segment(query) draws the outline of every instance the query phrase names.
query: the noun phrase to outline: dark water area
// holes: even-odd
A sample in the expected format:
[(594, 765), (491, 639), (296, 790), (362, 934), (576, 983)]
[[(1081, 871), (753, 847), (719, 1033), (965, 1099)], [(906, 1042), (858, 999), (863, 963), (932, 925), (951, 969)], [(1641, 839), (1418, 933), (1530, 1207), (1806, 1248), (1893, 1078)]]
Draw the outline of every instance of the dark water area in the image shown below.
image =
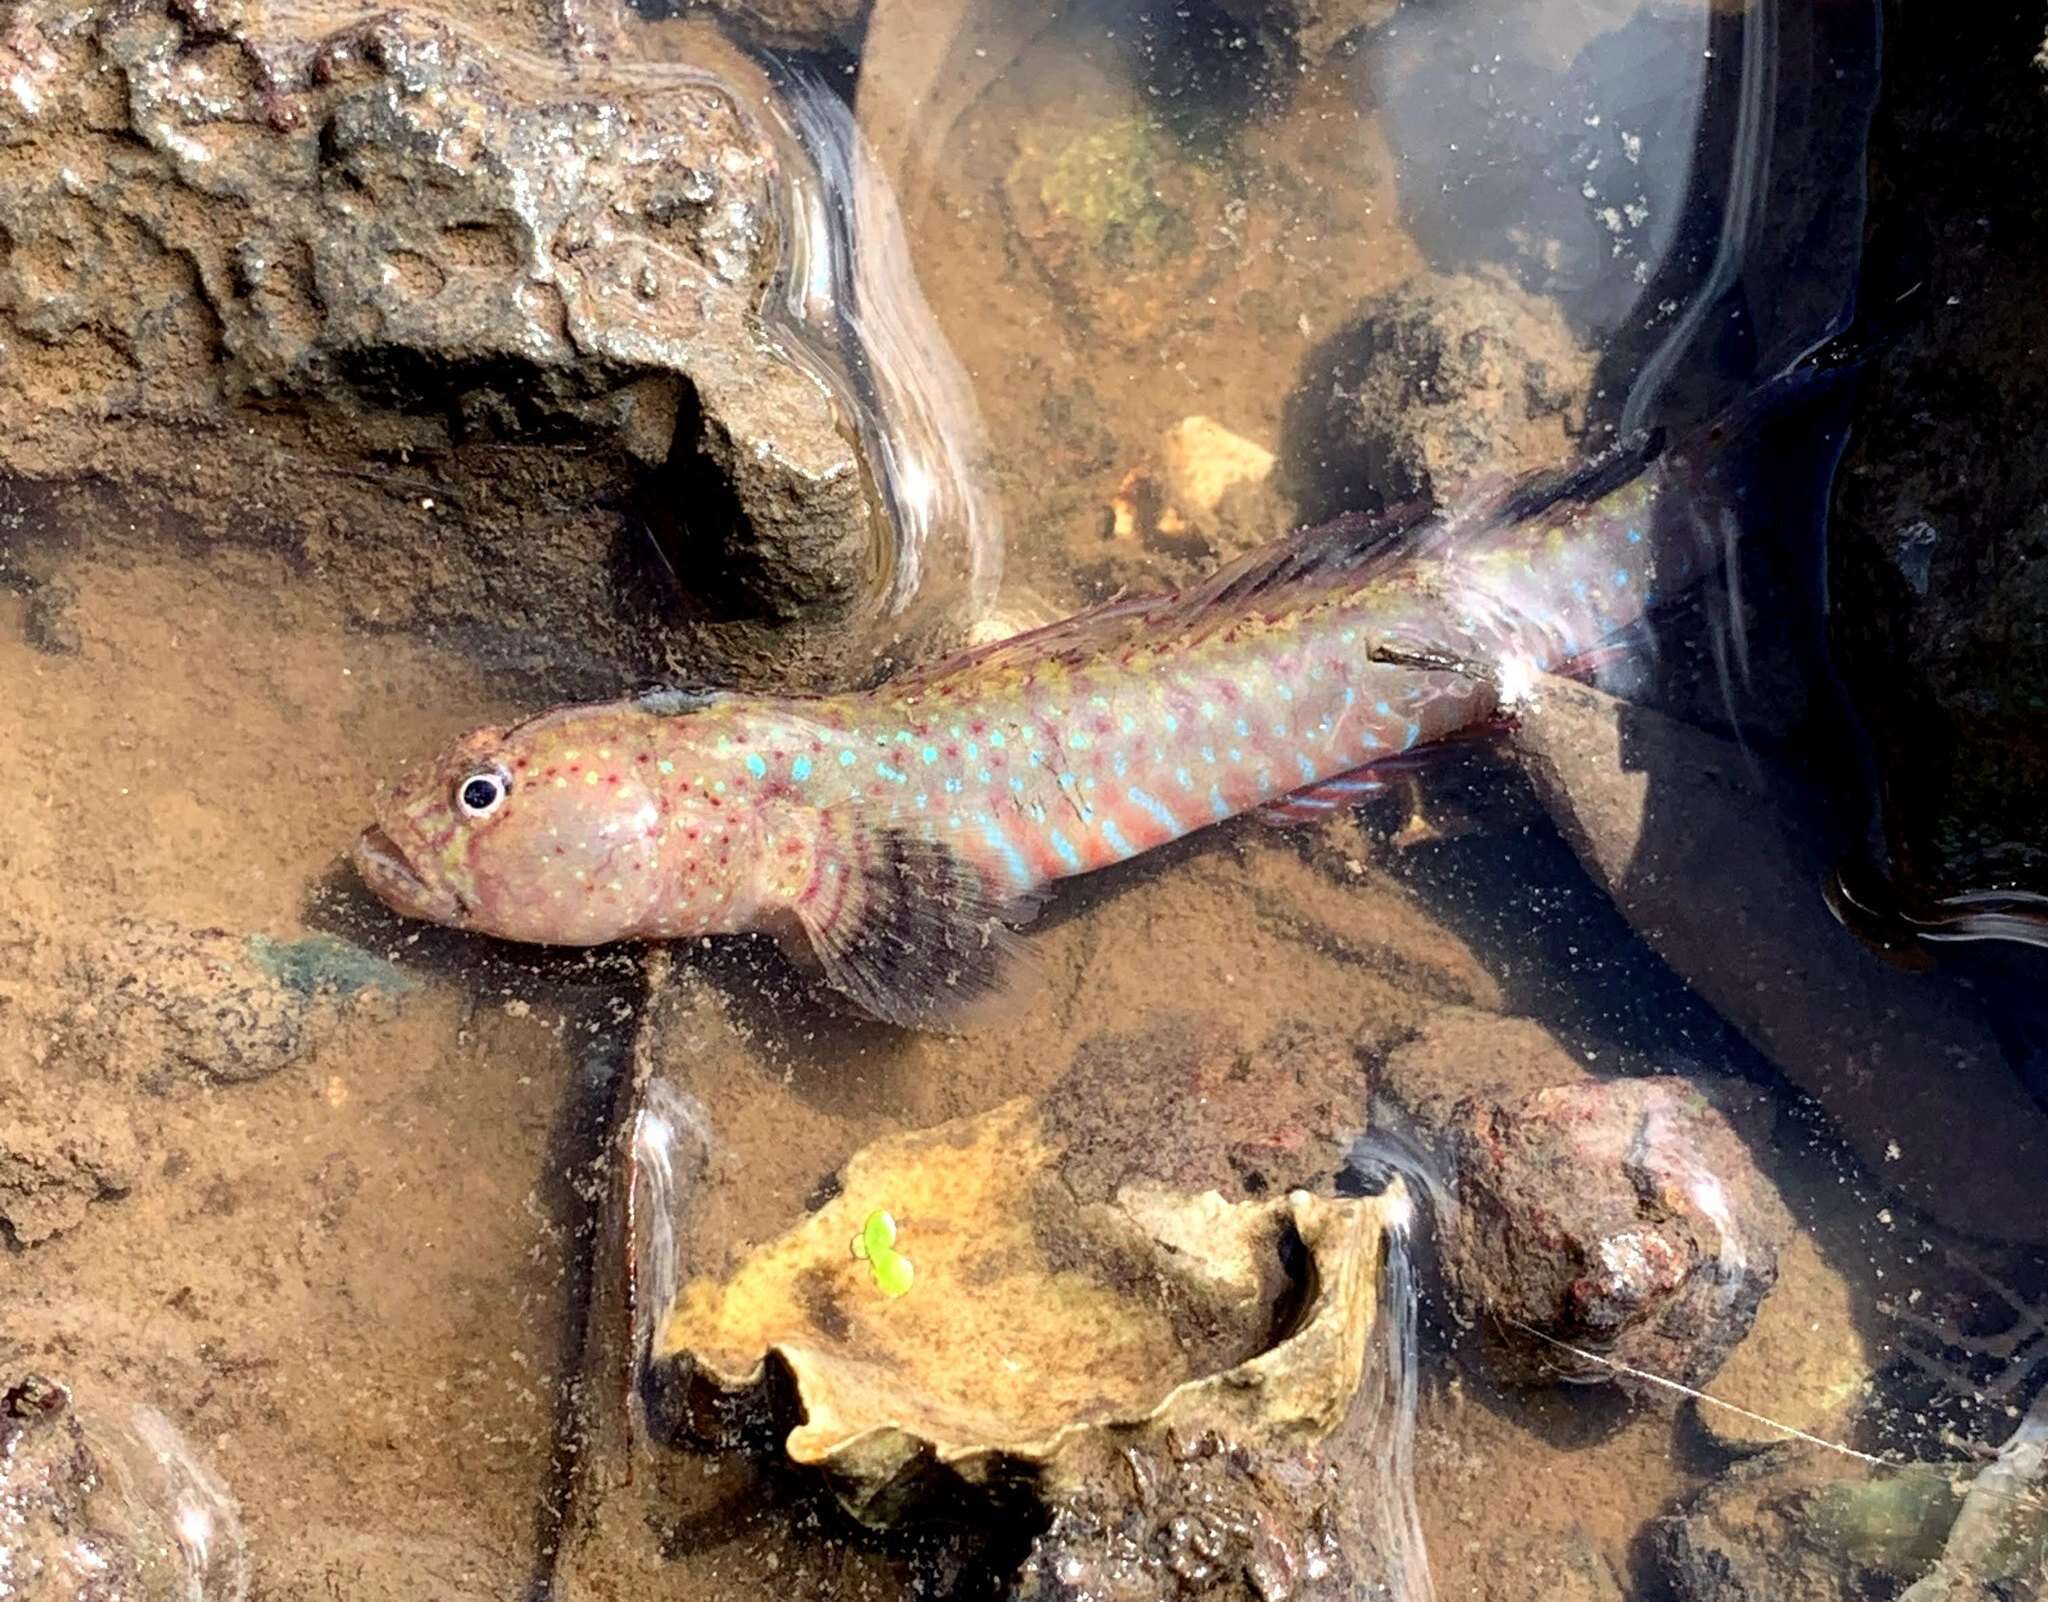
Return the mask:
[[(1945, 41), (1851, 0), (1134, 0), (405, 8), (376, 22), (306, 4), (219, 17), (137, 3), (11, 19), (0, 214), (0, 1042), (0, 1596), (831, 1599), (2018, 1599), (2048, 1586), (2048, 1041), (2024, 733), (1963, 773), (1967, 821), (1902, 782), (1900, 751), (1981, 752), (2032, 703), (2034, 510), (2022, 431), (1968, 461), (2010, 523), (1970, 526), (1903, 428), (1951, 345), (1983, 369), (2002, 336), (1955, 322), (1966, 269), (2025, 256), (1982, 176), (1943, 201), (1918, 136), (1970, 119), (1952, 95), (1975, 39), (1996, 113), (2038, 133), (2048, 102), (2020, 28)], [(1426, 501), (1449, 508), (1651, 435), (1690, 446), (1713, 428), (1708, 470), (1645, 523), (1660, 572), (1701, 556), (1702, 577), (1556, 679), (1507, 653), (1481, 662), (1502, 712), (1311, 825), (1241, 817), (1053, 889), (1027, 932), (1024, 999), (994, 1026), (954, 1037), (873, 1022), (763, 933), (567, 952), (400, 919), (347, 865), (378, 789), (469, 729), (653, 684), (815, 691), (856, 685), (1122, 597), (1185, 586), (1299, 526)], [(2038, 273), (1981, 288), (2023, 345)]]

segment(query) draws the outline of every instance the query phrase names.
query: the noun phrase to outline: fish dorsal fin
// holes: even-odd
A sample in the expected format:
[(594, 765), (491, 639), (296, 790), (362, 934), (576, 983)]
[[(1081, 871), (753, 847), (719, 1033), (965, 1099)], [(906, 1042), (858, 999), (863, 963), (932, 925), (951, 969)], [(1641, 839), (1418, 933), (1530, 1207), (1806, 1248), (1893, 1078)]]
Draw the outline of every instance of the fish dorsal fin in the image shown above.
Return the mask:
[(1660, 428), (1629, 435), (1588, 459), (1563, 468), (1543, 468), (1518, 478), (1478, 513), (1501, 523), (1525, 523), (1566, 502), (1588, 503), (1600, 499), (1640, 475), (1662, 455), (1666, 441), (1666, 431)]
[(952, 653), (896, 675), (889, 683), (901, 687), (915, 687), (940, 679), (968, 666), (995, 666), (1006, 662), (1054, 658), (1067, 648), (1092, 647), (1122, 619), (1139, 619), (1155, 611), (1169, 596), (1153, 593), (1118, 597), (1055, 622)]
[(1204, 582), (1165, 601), (1175, 615), (1190, 617), (1324, 588), (1341, 581), (1356, 581), (1415, 549), (1435, 524), (1434, 505), (1426, 500), (1409, 500), (1378, 514), (1346, 513), (1327, 523), (1297, 531), (1286, 538), (1252, 552), (1225, 567)]
[(1348, 514), (1254, 550), (1186, 590), (1117, 598), (1058, 622), (916, 668), (892, 681), (903, 688), (921, 686), (969, 667), (1019, 666), (1099, 653), (1121, 635), (1164, 636), (1256, 604), (1277, 605), (1287, 596), (1304, 595), (1362, 578), (1416, 547), (1413, 542), (1433, 526), (1429, 502), (1409, 502), (1382, 514)]

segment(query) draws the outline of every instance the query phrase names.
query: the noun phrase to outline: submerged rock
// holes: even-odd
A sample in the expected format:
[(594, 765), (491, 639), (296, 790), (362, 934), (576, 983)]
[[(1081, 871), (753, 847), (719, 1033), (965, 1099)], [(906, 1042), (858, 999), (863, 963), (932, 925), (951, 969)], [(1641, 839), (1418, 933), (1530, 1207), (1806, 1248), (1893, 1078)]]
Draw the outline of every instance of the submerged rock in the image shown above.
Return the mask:
[[(762, 343), (757, 323), (781, 234), (778, 154), (729, 89), (695, 69), (608, 81), (418, 13), (387, 13), (320, 34), (298, 13), (113, 0), (87, 8), (16, 6), (0, 41), (11, 91), (0, 106), (0, 139), (17, 157), (0, 177), (0, 314), (10, 338), (0, 398), (36, 424), (34, 459), (62, 466), (81, 448), (64, 419), (207, 422), (243, 415), (271, 433), (293, 412), (311, 420), (315, 440), (378, 465), (578, 440), (585, 457), (536, 473), (534, 456), (505, 459), (543, 499), (580, 492), (692, 515), (662, 525), (682, 586), (707, 605), (743, 592), (746, 606), (780, 617), (851, 603), (877, 541), (856, 447), (842, 430), (828, 386)], [(574, 552), (521, 551), (529, 580), (556, 566), (566, 595), (601, 595), (613, 557), (603, 541)]]
[(1282, 476), (1304, 522), (1317, 523), (1358, 507), (1359, 486), (1368, 484), (1388, 504), (1419, 496), (1453, 497), (1475, 479), (1568, 459), (1583, 425), (1594, 362), (1553, 302), (1519, 288), (1498, 272), (1421, 277), (1363, 304), (1351, 323), (1310, 355), (1285, 419)]
[(1024, 1100), (981, 1116), (878, 1142), (848, 1162), (832, 1201), (723, 1275), (685, 1283), (661, 1324), (653, 1349), (668, 1414), (719, 1431), (770, 1408), (784, 1374), (803, 1418), (784, 1442), (791, 1460), (820, 1469), (857, 1517), (884, 1524), (965, 1486), (1034, 1486), (1051, 1495), (1099, 1480), (1124, 1446), (1216, 1431), (1234, 1442), (1314, 1443), (1345, 1419), (1362, 1377), (1376, 1316), (1383, 1235), (1402, 1198), (1331, 1202), (1301, 1192), (1259, 1203), (1124, 1184), (1110, 1200), (1088, 1200), (1066, 1179), (1060, 1147)]
[[(711, 0), (712, 7), (729, 18), (739, 33), (772, 49), (798, 51), (858, 50), (872, 0)], [(690, 0), (629, 0), (637, 14), (652, 20), (686, 13)]]
[(1127, 1485), (1090, 1485), (1060, 1501), (1045, 1532), (1036, 1538), (1009, 1594), (1013, 1602), (1274, 1602), (1281, 1598), (1348, 1599), (1378, 1594), (1396, 1559), (1359, 1526), (1358, 1466), (1315, 1449), (1287, 1455), (1231, 1443), (1213, 1432), (1126, 1447)]
[(303, 1059), (333, 1035), (360, 1004), (387, 1003), (413, 986), (394, 966), (366, 951), (325, 935), (291, 941), (183, 926), (157, 920), (128, 920), (116, 925), (105, 945), (74, 957), (67, 990), (81, 997), (59, 1021), (57, 1054), (86, 1063), (97, 1076), (116, 1075), (159, 1085), (171, 1076), (193, 1074), (217, 1083), (259, 1079)]
[(1930, 286), (1910, 324), (1873, 356), (1870, 382), (1860, 390), (1829, 537), (1832, 638), (1881, 767), (1891, 871), (1907, 907), (1963, 892), (2018, 888), (2048, 895), (2048, 745), (2042, 738), (2048, 676), (2048, 455), (2041, 443), (2048, 402), (2048, 305), (2041, 266), (2048, 239), (2035, 155), (2048, 128), (2048, 75), (2040, 66), (2041, 18), (2022, 9), (1971, 8), (1943, 26), (1914, 27), (1906, 48), (1887, 52), (1886, 87), (1873, 130), (1872, 210), (1887, 272)]
[(1568, 681), (1552, 680), (1519, 712), (1516, 746), (1566, 839), (1647, 943), (1829, 1115), (1876, 1179), (1950, 1229), (2035, 1245), (2048, 1238), (2037, 1178), (2048, 1151), (2048, 1120), (2009, 1065), (1997, 1037), (1966, 995), (1930, 976), (1904, 975), (1883, 963), (1831, 917), (1818, 890), (1825, 863), (1819, 826), (1801, 786), (1754, 751)]
[(1715, 1100), (1687, 1080), (1636, 1078), (1568, 1084), (1509, 1101), (1473, 1096), (1453, 1108), (1447, 1133), (1456, 1202), (1441, 1246), (1448, 1279), (1467, 1316), (1485, 1323), (1510, 1374), (1523, 1379), (1609, 1380), (1637, 1390), (1646, 1383), (1615, 1364), (1694, 1387), (1706, 1383), (1746, 1333), (1777, 1278), (1777, 1260), (1792, 1228), (1782, 1203), (1757, 1169), (1738, 1124), (1756, 1110), (1723, 1090)]
[(165, 1418), (148, 1408), (135, 1409), (132, 1431), (82, 1422), (65, 1387), (36, 1372), (0, 1376), (0, 1596), (75, 1602), (239, 1602), (247, 1588), (237, 1512), (218, 1481), (193, 1457)]
[(1285, 527), (1288, 519), (1272, 480), (1276, 457), (1263, 446), (1201, 415), (1192, 415), (1167, 428), (1149, 458), (1126, 474), (1111, 502), (1113, 536), (1171, 550), (1189, 543), (1212, 563), (1270, 542), (1276, 529)]
[(0, 1091), (0, 1240), (24, 1247), (39, 1244), (83, 1223), (91, 1203), (124, 1195), (138, 1183), (142, 1173), (141, 1155), (132, 1128), (124, 1117), (89, 1114), (37, 1094), (26, 1084)]
[(1209, 246), (1235, 194), (1236, 180), (1221, 166), (1197, 158), (1150, 116), (1124, 116), (1083, 121), (1051, 120), (1022, 129), (1000, 193), (1022, 247), (1044, 276), (1059, 307), (1093, 336), (1127, 348), (1143, 348), (1179, 317), (1185, 304), (1220, 278), (1227, 258)]
[(1885, 1467), (1796, 1443), (1738, 1465), (1653, 1531), (1656, 1554), (1678, 1602), (1858, 1602), (1873, 1596), (1902, 1598), (1902, 1602), (1958, 1602), (2038, 1596), (2048, 1573), (2048, 1518), (2033, 1491), (2041, 1476), (2037, 1459), (2028, 1478), (2008, 1475), (2003, 1461), (1972, 1474), (1961, 1464), (1920, 1463)]

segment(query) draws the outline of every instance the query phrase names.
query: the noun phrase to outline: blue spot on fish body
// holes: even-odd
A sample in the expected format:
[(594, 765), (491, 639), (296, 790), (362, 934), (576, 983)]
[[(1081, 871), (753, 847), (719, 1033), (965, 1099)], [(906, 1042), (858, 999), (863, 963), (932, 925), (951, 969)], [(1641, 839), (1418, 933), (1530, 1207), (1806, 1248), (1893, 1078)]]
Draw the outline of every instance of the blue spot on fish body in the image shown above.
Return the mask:
[(1127, 858), (1136, 854), (1135, 849), (1125, 839), (1112, 819), (1105, 818), (1101, 826), (1102, 835), (1121, 856)]
[(1235, 725), (1235, 732), (1241, 737), (1249, 737), (1251, 732), (1248, 720), (1238, 719)]
[(992, 782), (992, 775), (989, 769), (980, 769), (977, 774), (977, 778), (979, 783), (986, 785)]
[(1299, 755), (1297, 761), (1305, 782), (1313, 782), (1317, 775), (1318, 770), (1314, 762), (1307, 755)]
[(855, 754), (851, 749), (839, 752), (839, 761), (842, 766), (852, 766), (856, 759)]
[(1412, 747), (1420, 736), (1419, 724), (1411, 721), (1406, 728), (1404, 742), (1404, 747)]
[(1363, 744), (1366, 749), (1379, 750), (1382, 743), (1378, 735), (1368, 730), (1363, 737)]
[(1165, 731), (1170, 735), (1178, 731), (1178, 718), (1169, 712), (1164, 719)]
[(1129, 799), (1152, 817), (1171, 837), (1179, 837), (1184, 831), (1177, 817), (1163, 804), (1143, 790), (1133, 787), (1127, 791)]
[(885, 763), (877, 762), (876, 767), (877, 774), (890, 782), (899, 783), (906, 783), (908, 774)]
[(1383, 699), (1376, 702), (1375, 709), (1380, 716), (1392, 716), (1390, 704)]
[(921, 750), (920, 755), (921, 761), (927, 765), (935, 764), (938, 758), (938, 752), (936, 746), (927, 744)]
[(988, 736), (988, 742), (992, 748), (1001, 749), (1006, 745), (1006, 736), (1000, 731), (992, 731)]
[(1022, 854), (1001, 827), (993, 822), (986, 813), (977, 814), (984, 838), (1003, 858), (1013, 881), (1021, 887), (1031, 885), (1033, 875)]
[(1643, 539), (1643, 533), (1640, 528), (1632, 527), (1627, 530), (1626, 537), (1628, 542), (1632, 544), (1640, 544)]
[(1217, 785), (1212, 785), (1210, 793), (1210, 803), (1215, 817), (1219, 820), (1227, 818), (1231, 815), (1231, 808)]
[(947, 794), (959, 794), (962, 789), (962, 781), (957, 778), (949, 778), (945, 781), (944, 788)]
[(1193, 785), (1192, 777), (1189, 770), (1184, 767), (1179, 767), (1174, 770), (1176, 781), (1183, 789), (1192, 789)]
[(1627, 585), (1629, 578), (1628, 572), (1624, 569), (1617, 569), (1613, 578), (1614, 587), (1621, 588)]
[(808, 779), (812, 770), (812, 765), (809, 757), (800, 755), (793, 760), (791, 767), (791, 776), (794, 781), (801, 782)]
[(764, 759), (757, 753), (749, 753), (746, 759), (746, 766), (749, 773), (756, 779), (764, 778), (766, 773), (766, 765)]
[(1079, 871), (1081, 864), (1078, 853), (1060, 830), (1054, 828), (1048, 836), (1056, 853), (1069, 869)]
[(1114, 775), (1120, 778), (1125, 776), (1128, 766), (1127, 758), (1123, 752), (1117, 752), (1114, 757), (1112, 764)]

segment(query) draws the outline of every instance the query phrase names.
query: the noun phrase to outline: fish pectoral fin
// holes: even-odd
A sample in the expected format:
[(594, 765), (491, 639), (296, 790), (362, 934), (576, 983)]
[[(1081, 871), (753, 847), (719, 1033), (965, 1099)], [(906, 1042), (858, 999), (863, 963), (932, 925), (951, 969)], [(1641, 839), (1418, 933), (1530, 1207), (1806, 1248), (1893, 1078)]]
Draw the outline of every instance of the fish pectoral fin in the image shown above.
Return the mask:
[(829, 812), (821, 816), (815, 876), (792, 910), (825, 980), (879, 1020), (913, 1029), (956, 1032), (990, 1021), (1017, 992), (1022, 942), (1005, 920), (1022, 910), (996, 899), (982, 870), (946, 845), (899, 827), (868, 825), (856, 817), (836, 818)]

